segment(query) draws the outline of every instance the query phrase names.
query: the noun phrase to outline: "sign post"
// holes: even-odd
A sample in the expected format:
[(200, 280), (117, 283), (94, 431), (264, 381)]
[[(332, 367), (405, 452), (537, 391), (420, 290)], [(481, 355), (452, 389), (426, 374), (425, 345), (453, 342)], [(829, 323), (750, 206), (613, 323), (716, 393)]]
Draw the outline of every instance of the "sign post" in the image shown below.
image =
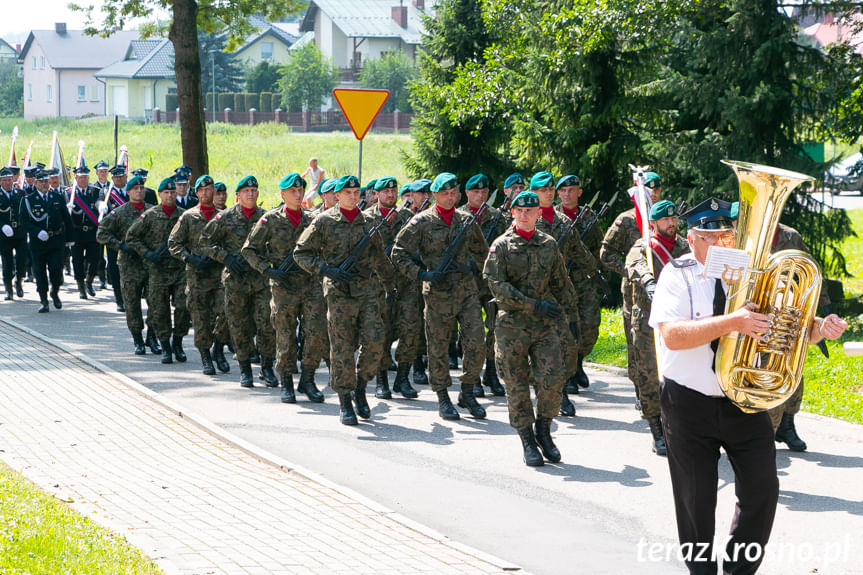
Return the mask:
[(363, 89), (334, 89), (333, 94), (359, 143), (358, 154), (358, 170), (357, 177), (362, 183), (362, 142), (369, 129), (389, 96), (389, 90)]

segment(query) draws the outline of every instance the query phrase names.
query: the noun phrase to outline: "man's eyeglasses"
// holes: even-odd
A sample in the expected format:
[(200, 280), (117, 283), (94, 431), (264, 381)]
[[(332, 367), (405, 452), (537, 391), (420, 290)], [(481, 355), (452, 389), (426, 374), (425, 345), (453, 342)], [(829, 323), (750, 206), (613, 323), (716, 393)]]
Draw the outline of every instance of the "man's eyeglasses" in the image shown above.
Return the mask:
[(727, 247), (734, 245), (736, 238), (736, 231), (732, 230), (723, 230), (721, 231), (706, 233), (699, 233), (693, 232), (694, 236), (704, 242), (710, 244), (715, 244)]

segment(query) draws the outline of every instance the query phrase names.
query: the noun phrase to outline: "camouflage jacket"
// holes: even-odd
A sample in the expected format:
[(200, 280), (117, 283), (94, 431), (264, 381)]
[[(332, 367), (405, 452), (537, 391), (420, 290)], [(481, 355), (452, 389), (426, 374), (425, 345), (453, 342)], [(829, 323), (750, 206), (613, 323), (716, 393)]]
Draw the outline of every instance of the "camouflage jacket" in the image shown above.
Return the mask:
[(554, 238), (536, 229), (532, 239), (526, 240), (519, 235), (514, 228), (510, 228), (491, 245), (482, 276), (487, 280), (492, 295), (496, 298), (498, 307), (496, 326), (542, 329), (554, 324), (558, 320), (538, 318), (534, 310), (534, 303), (539, 300), (558, 302), (564, 309), (574, 309), (577, 304), (576, 292), (567, 275), (563, 259)]
[[(631, 286), (632, 327), (648, 331), (647, 323), (651, 308), (651, 303), (645, 290), (646, 283), (654, 278), (647, 261), (642, 239), (640, 237), (628, 252), (625, 264), (626, 276)], [(675, 244), (671, 254), (672, 260), (690, 252), (690, 247), (686, 239), (678, 235), (675, 239)], [(652, 253), (654, 269), (658, 270), (657, 279), (664, 266), (656, 254)]]
[(641, 238), (636, 219), (634, 207), (617, 216), (613, 224), (608, 228), (602, 241), (600, 253), (600, 261), (607, 268), (618, 273), (622, 277), (626, 278), (625, 265), (625, 258), (635, 241)]
[[(169, 218), (163, 210), (161, 204), (145, 210), (129, 228), (126, 237), (126, 243), (136, 251), (150, 266), (151, 271), (156, 270), (160, 272), (180, 272), (184, 270), (184, 263), (170, 256), (167, 247), (168, 239), (171, 231), (178, 221), (183, 213), (181, 208), (177, 207)], [(145, 254), (149, 251), (163, 251), (163, 257), (155, 264), (146, 259)]]
[[(183, 212), (183, 213), (169, 235), (168, 248), (171, 255), (181, 261), (185, 261), (185, 256), (189, 254), (200, 256), (206, 255), (201, 244), (202, 233), (208, 221), (198, 205)], [(211, 260), (209, 265), (200, 270), (187, 261), (186, 266), (187, 278), (196, 278), (189, 281), (205, 282), (213, 287), (217, 287), (220, 281), (223, 266), (218, 262)]]
[[(600, 253), (603, 239), (603, 235), (597, 225), (593, 225), (585, 238), (581, 240), (598, 263), (600, 260)], [(585, 208), (589, 210), (578, 224), (579, 236), (583, 235), (587, 223), (586, 219), (590, 217), (592, 210)], [(565, 212), (562, 205), (558, 204), (554, 209), (560, 214), (569, 217)]]
[(141, 211), (137, 210), (131, 203), (127, 202), (105, 215), (97, 231), (96, 239), (99, 243), (107, 246), (118, 252), (118, 264), (123, 265), (143, 266), (144, 262), (137, 253), (127, 253), (122, 248), (128, 231), (132, 224), (139, 220), (142, 213), (153, 207), (146, 203)]
[[(489, 245), (499, 236), (503, 234), (507, 228), (507, 224), (503, 217), (497, 218), (501, 210), (495, 207), (489, 206), (479, 223), (484, 238), (488, 238)], [(473, 213), (470, 209), (467, 203), (456, 209), (469, 217)], [(494, 230), (491, 229), (494, 224)]]
[[(287, 216), (284, 207), (278, 207), (266, 212), (252, 229), (241, 250), (243, 256), (251, 267), (263, 275), (267, 268), (279, 268), (288, 256), (293, 254), (296, 243), (303, 231), (311, 225), (314, 216), (308, 211), (303, 210), (300, 221), (296, 228)], [(319, 282), (318, 273), (311, 276), (295, 263), (293, 267), (299, 271), (289, 274), (287, 284), (282, 286), (292, 291), (301, 290), (305, 291), (310, 281)], [(270, 279), (270, 285), (275, 285), (274, 281)]]
[[(581, 240), (577, 230), (573, 230), (559, 245), (559, 249), (564, 259), (571, 281), (578, 286), (583, 285), (589, 278), (590, 273), (597, 268), (597, 262)], [(537, 222), (536, 229), (550, 235), (557, 241), (572, 221), (568, 216), (555, 211), (551, 224), (541, 215)]]
[[(265, 212), (262, 207), (257, 207), (250, 218), (246, 217), (242, 210), (241, 204), (236, 204), (222, 211), (217, 213), (213, 219), (206, 224), (200, 238), (199, 245), (202, 253), (219, 262), (224, 264), (227, 256), (241, 256), (241, 250), (249, 234), (254, 226), (263, 216)], [(245, 288), (257, 290), (268, 286), (268, 280), (256, 270), (249, 266), (246, 270), (236, 274), (226, 267), (224, 271), (224, 278), (226, 287), (233, 286), (240, 287), (239, 284), (243, 284)]]
[[(412, 217), (410, 210), (400, 210), (396, 205), (396, 214), (395, 218), (391, 224), (384, 224), (379, 231), (388, 257), (391, 257), (391, 253), (394, 243), (396, 235), (400, 230)], [(366, 217), (372, 220), (376, 226), (384, 217), (379, 203), (373, 206), (368, 208), (363, 212)]]

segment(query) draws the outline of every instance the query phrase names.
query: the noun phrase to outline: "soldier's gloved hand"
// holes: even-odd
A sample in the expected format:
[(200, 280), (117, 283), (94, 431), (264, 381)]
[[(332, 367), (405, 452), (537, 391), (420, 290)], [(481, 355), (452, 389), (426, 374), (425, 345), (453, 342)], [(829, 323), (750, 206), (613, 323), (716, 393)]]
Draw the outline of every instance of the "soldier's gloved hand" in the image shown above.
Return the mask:
[(569, 329), (573, 337), (576, 341), (577, 342), (579, 338), (579, 334), (578, 323), (576, 322), (569, 322)]
[(158, 263), (161, 259), (161, 255), (157, 251), (153, 250), (147, 250), (144, 255), (145, 258), (152, 263)]
[(334, 266), (321, 265), (320, 270), (324, 276), (341, 283), (349, 283), (352, 277), (352, 276), (349, 272), (342, 270), (338, 267)]
[(49, 239), (49, 235), (47, 231), (41, 229), (37, 235), (37, 238), (42, 241), (46, 241)]
[(289, 274), (277, 268), (267, 268), (264, 273), (268, 278), (280, 283), (285, 283), (289, 276)]
[(227, 255), (224, 262), (229, 271), (234, 274), (241, 274), (244, 270), (244, 265), (243, 267), (244, 260), (241, 261), (242, 258), (238, 255)]
[(415, 264), (416, 263), (419, 266), (423, 266), (423, 264), (418, 250), (411, 255), (411, 258)]
[(65, 247), (70, 248), (74, 246), (75, 244), (75, 242), (65, 242)]
[(191, 253), (187, 253), (183, 259), (193, 267), (196, 269), (202, 269), (204, 261), (204, 258)]
[(656, 288), (656, 280), (652, 278), (645, 283), (645, 291), (649, 300), (652, 302), (654, 297), (654, 295)]
[(563, 317), (563, 312), (559, 306), (554, 302), (542, 300), (536, 300), (534, 306), (534, 311), (537, 316), (544, 319), (559, 319)]
[(438, 271), (434, 270), (429, 271), (421, 269), (418, 273), (418, 279), (422, 281), (426, 281), (434, 285), (439, 285), (444, 278), (444, 274)]
[(10, 225), (7, 224), (2, 226), (2, 232), (5, 236), (10, 237), (14, 236), (14, 231)]
[(101, 203), (99, 206), (99, 214), (104, 215), (108, 213), (108, 207), (106, 203)]
[(134, 254), (136, 253), (134, 249), (130, 246), (124, 242), (122, 242), (120, 247), (122, 251), (127, 253), (130, 254)]
[(471, 257), (469, 257), (469, 263), (471, 272), (474, 276), (478, 277), (481, 275), (481, 271), (476, 261)]

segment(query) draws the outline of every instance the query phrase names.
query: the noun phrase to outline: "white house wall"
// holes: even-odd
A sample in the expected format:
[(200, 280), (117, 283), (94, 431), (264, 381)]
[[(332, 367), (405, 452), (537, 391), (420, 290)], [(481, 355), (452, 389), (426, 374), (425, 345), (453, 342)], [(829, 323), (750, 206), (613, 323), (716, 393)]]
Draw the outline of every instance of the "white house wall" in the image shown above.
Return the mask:
[[(25, 57), (23, 74), (24, 92), (24, 120), (30, 120), (36, 118), (57, 116), (56, 73), (50, 66), (38, 42), (33, 40)], [(47, 88), (50, 84), (52, 96), (49, 102), (46, 96)]]
[[(94, 76), (98, 69), (78, 70), (63, 69), (56, 71), (58, 76), (59, 108), (56, 115), (64, 117), (79, 117), (87, 115), (94, 115), (101, 116), (105, 114), (104, 87)], [(84, 86), (85, 96), (84, 101), (78, 100), (78, 86)]]

